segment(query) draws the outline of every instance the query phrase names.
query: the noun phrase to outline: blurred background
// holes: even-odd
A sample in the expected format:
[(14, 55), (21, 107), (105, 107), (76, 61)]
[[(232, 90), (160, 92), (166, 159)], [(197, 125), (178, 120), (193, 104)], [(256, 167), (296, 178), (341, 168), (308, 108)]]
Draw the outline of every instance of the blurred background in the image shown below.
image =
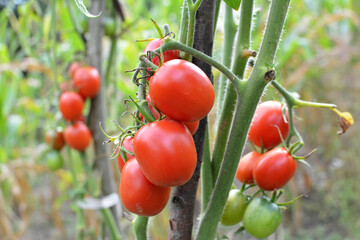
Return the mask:
[[(74, 239), (78, 231), (86, 226), (86, 239), (96, 239), (101, 228), (101, 215), (96, 211), (84, 211), (85, 224), (77, 219), (78, 208), (72, 199), (78, 190), (75, 181), (84, 179), (84, 162), (78, 153), (66, 147), (60, 152), (64, 162), (59, 170), (52, 171), (47, 160), (48, 146), (45, 142), (45, 136), (50, 131), (66, 125), (58, 109), (58, 98), (61, 92), (60, 84), (69, 81), (68, 68), (73, 61), (86, 61), (86, 47), (82, 37), (87, 37), (87, 19), (71, 0), (0, 0), (0, 233), (1, 239)], [(343, 135), (338, 135), (338, 118), (336, 114), (326, 109), (305, 108), (296, 110), (296, 126), (306, 142), (300, 154), (307, 155), (313, 148), (318, 149), (308, 160), (312, 167), (300, 166), (295, 177), (285, 189), (285, 197), (290, 199), (302, 194), (307, 195), (284, 211), (285, 218), (276, 239), (360, 239), (360, 162), (357, 158), (360, 154), (360, 143), (356, 137), (359, 132), (360, 88), (360, 1), (352, 0), (324, 1), (292, 0), (277, 58), (277, 79), (291, 91), (296, 92), (305, 100), (337, 104), (339, 110), (351, 112), (356, 123)], [(124, 72), (137, 67), (138, 55), (144, 48), (147, 42), (134, 42), (142, 39), (158, 37), (150, 17), (160, 25), (167, 23), (174, 33), (178, 33), (182, 1), (160, 0), (120, 0), (125, 20), (119, 17), (109, 0), (106, 9), (101, 13), (105, 15), (105, 35), (103, 41), (103, 65), (106, 85), (107, 115), (106, 119), (107, 131), (115, 136), (119, 131), (113, 120), (125, 126), (132, 122), (129, 115), (122, 115), (128, 108), (122, 101), (130, 97), (136, 97), (136, 87), (131, 81), (131, 73)], [(252, 49), (258, 50), (265, 24), (269, 2), (265, 0), (257, 0), (252, 35)], [(168, 213), (167, 209), (150, 221), (150, 239), (167, 239)], [(223, 29), (222, 16), (220, 15), (215, 38), (214, 57), (220, 61), (222, 54)], [(133, 239), (129, 221), (127, 217), (120, 220), (125, 239)], [(280, 98), (275, 90), (269, 86), (265, 99)], [(115, 160), (111, 160), (109, 155), (117, 185), (120, 177)], [(220, 227), (219, 232), (226, 234), (231, 228)], [(92, 151), (88, 150), (86, 154), (91, 158)], [(90, 104), (86, 103), (86, 112)]]

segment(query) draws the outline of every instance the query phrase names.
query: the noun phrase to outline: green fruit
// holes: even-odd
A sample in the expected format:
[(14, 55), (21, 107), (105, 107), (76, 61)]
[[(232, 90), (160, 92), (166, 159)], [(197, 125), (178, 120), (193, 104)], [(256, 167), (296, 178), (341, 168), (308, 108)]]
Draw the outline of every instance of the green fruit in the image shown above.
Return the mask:
[(256, 198), (251, 201), (247, 208), (245, 212), (243, 221), (245, 229), (248, 232), (252, 235), (257, 238), (263, 238), (267, 237), (276, 231), (282, 221), (282, 213), (279, 207), (276, 203), (272, 202), (266, 197), (259, 197), (261, 198)]
[(46, 159), (46, 163), (48, 166), (50, 170), (54, 171), (59, 169), (63, 167), (64, 163), (63, 159), (60, 153), (56, 151), (52, 151), (48, 153), (47, 153), (45, 157)]
[(221, 218), (221, 223), (226, 226), (229, 226), (234, 225), (240, 222), (243, 218), (244, 213), (248, 205), (248, 202), (245, 195), (237, 189), (232, 189), (229, 194), (229, 196), (224, 209), (223, 214)]

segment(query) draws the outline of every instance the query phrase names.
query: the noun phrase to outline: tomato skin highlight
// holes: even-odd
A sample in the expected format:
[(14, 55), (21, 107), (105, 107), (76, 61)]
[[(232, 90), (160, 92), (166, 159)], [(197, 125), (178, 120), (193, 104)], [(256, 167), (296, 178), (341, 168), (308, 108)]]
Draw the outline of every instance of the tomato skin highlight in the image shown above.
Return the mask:
[[(133, 137), (129, 136), (128, 136), (124, 139), (123, 143), (123, 147), (127, 150), (133, 152), (134, 152), (133, 143)], [(117, 157), (118, 167), (120, 172), (122, 172), (123, 167), (126, 161), (122, 158), (120, 152), (119, 155)], [(134, 156), (126, 152), (127, 160), (131, 160), (129, 159), (134, 158)]]
[(59, 102), (59, 107), (61, 112), (64, 119), (71, 121), (77, 120), (82, 114), (82, 113), (84, 106), (84, 101), (83, 99), (78, 93), (74, 92), (65, 92), (61, 94)]
[(82, 122), (78, 121), (72, 125), (67, 126), (64, 132), (64, 134), (65, 142), (71, 147), (76, 150), (81, 151), (85, 150), (89, 145), (91, 141), (92, 137), (90, 129)]
[(243, 156), (240, 160), (237, 170), (236, 174), (236, 178), (241, 182), (245, 182), (246, 184), (250, 184), (254, 183), (253, 170), (253, 168), (256, 162), (261, 155), (262, 157), (262, 154), (254, 151), (252, 151)]
[(79, 90), (79, 94), (85, 98), (91, 98), (95, 97), (100, 89), (101, 82), (99, 73), (97, 69), (93, 67), (81, 67), (76, 70), (73, 74), (72, 81), (74, 88)]
[(237, 189), (233, 189), (229, 192), (229, 196), (224, 209), (221, 219), (221, 223), (225, 226), (231, 226), (241, 222), (242, 219), (248, 204), (245, 195), (242, 193)]
[[(179, 58), (179, 54), (178, 50), (170, 50), (163, 52), (164, 62), (170, 61), (170, 60)], [(155, 39), (151, 41), (150, 41), (145, 48), (144, 53), (147, 53), (147, 51), (152, 51), (160, 47), (161, 46), (161, 39)], [(155, 57), (150, 60), (156, 65), (159, 66), (159, 57)], [(164, 44), (164, 42), (162, 39), (163, 43), (162, 44)]]
[(246, 212), (245, 210), (243, 221), (245, 229), (248, 232), (252, 235), (257, 238), (264, 238), (274, 233), (281, 223), (282, 221), (282, 213), (279, 207), (276, 203), (271, 202), (267, 197), (260, 197), (252, 200), (247, 207)]
[(260, 157), (255, 164), (253, 168), (253, 176), (257, 185), (263, 190), (272, 191), (281, 188), (286, 185), (288, 181), (292, 178), (295, 173), (297, 167), (297, 163), (295, 159), (288, 153), (286, 149), (281, 147), (277, 147), (267, 152)]
[(255, 112), (249, 131), (248, 135), (248, 139), (255, 145), (259, 147), (262, 145), (267, 149), (273, 148), (281, 143), (281, 139), (279, 133), (279, 129), (284, 140), (288, 137), (289, 127), (288, 121), (285, 122), (282, 113), (282, 103), (275, 101), (266, 101), (259, 104)]
[(149, 181), (144, 175), (136, 159), (132, 158), (126, 162), (123, 168), (121, 176), (120, 185), (120, 194), (122, 202), (129, 211), (142, 216), (153, 216), (161, 212), (165, 207), (168, 201), (171, 187), (162, 187), (156, 186)]
[(175, 120), (183, 122), (188, 122), (200, 120), (206, 116), (210, 111), (214, 103), (215, 96), (214, 89), (207, 75), (197, 66), (187, 61), (179, 59), (174, 59), (163, 64), (155, 73), (150, 81), (149, 92), (152, 102), (156, 107), (158, 109), (167, 116)]
[(190, 179), (194, 172), (197, 158), (195, 145), (191, 134), (184, 124), (171, 119), (164, 119), (164, 120), (152, 122), (140, 128), (134, 138), (134, 149), (135, 155), (144, 174), (149, 180), (149, 181), (158, 186), (177, 186), (182, 185)]

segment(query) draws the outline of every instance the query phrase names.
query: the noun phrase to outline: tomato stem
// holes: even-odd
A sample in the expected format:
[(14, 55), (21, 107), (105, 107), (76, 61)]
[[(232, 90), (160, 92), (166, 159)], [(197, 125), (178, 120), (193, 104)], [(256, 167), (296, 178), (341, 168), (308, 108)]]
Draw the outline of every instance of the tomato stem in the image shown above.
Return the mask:
[(133, 224), (133, 228), (135, 233), (136, 240), (147, 240), (147, 230), (148, 222), (149, 218), (148, 217), (136, 215), (136, 216), (132, 223)]

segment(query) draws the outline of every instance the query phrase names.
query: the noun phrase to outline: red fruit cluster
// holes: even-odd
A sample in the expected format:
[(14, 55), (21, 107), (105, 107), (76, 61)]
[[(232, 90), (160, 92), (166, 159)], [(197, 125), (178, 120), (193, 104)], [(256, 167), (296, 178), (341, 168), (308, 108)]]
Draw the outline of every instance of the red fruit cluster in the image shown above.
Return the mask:
[[(198, 127), (200, 119), (204, 118), (210, 111), (214, 103), (214, 89), (208, 77), (198, 67), (191, 63), (180, 59), (169, 60), (165, 58), (165, 52), (164, 57), (167, 61), (158, 69), (150, 80), (149, 91), (147, 98), (149, 108), (157, 121), (145, 123), (136, 133), (134, 137), (127, 137), (123, 140), (122, 147), (128, 151), (133, 152), (135, 156), (129, 155), (124, 152), (118, 156), (119, 168), (121, 172), (120, 195), (125, 207), (130, 211), (139, 215), (152, 216), (160, 212), (165, 206), (168, 200), (171, 187), (185, 184), (192, 176), (196, 167), (197, 155), (194, 141), (192, 137)], [(124, 161), (125, 154), (128, 160)], [(143, 122), (143, 116), (139, 116)]]

